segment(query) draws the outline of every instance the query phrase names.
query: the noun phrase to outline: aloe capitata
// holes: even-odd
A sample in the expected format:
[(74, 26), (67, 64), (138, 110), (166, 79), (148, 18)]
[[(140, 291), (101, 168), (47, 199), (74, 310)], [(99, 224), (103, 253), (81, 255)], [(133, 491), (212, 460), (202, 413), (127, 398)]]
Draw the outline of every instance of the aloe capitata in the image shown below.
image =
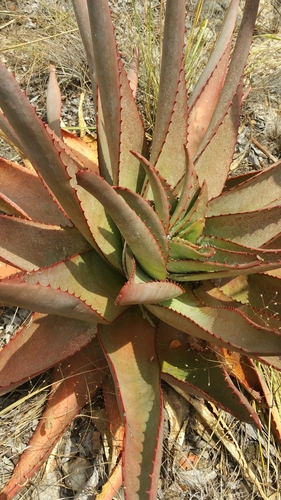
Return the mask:
[[(0, 353), (0, 393), (5, 393), (48, 368), (55, 366), (54, 384), (42, 421), (63, 415), (62, 424), (42, 430), (40, 424), (8, 483), (0, 496), (1, 500), (13, 498), (44, 460), (75, 414), (95, 391), (113, 377), (117, 396), (109, 405), (119, 407), (124, 425), (122, 464), (124, 492), (128, 500), (156, 498), (161, 459), (163, 424), (161, 377), (179, 392), (196, 395), (213, 401), (240, 419), (260, 425), (259, 418), (247, 398), (247, 393), (261, 401), (266, 388), (251, 358), (281, 369), (280, 309), (281, 223), (280, 162), (244, 181), (243, 176), (229, 182), (228, 175), (237, 138), (243, 95), (243, 71), (249, 50), (259, 4), (258, 0), (246, 0), (242, 21), (232, 55), (231, 50), (239, 3), (235, 0), (230, 3), (217, 44), (188, 102), (184, 69), (185, 0), (167, 0), (158, 107), (152, 145), (149, 150), (139, 112), (115, 42), (107, 0), (73, 1), (90, 68), (97, 113), (98, 159), (82, 141), (59, 128), (58, 106), (49, 106), (50, 121), (54, 130), (42, 123), (11, 74), (0, 64), (0, 125), (7, 139), (33, 167), (32, 171), (1, 158), (0, 165), (0, 258), (7, 266), (9, 276), (0, 280), (0, 299), (3, 304), (20, 306), (34, 311), (31, 324), (23, 327)], [(52, 70), (47, 102), (58, 102), (58, 87)], [(57, 388), (57, 367), (67, 372), (61, 394)], [(73, 393), (73, 377), (80, 381), (77, 399)], [(136, 82), (136, 63), (134, 58), (130, 79)], [(277, 437), (281, 438), (275, 413), (273, 423)], [(261, 297), (273, 312), (268, 314)], [(84, 368), (80, 357), (92, 368)]]

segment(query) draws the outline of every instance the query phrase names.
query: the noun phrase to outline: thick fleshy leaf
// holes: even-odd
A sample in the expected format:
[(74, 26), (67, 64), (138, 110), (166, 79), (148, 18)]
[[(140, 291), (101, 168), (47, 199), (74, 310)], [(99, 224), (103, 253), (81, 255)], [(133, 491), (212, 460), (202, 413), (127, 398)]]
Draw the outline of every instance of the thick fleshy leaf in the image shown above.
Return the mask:
[[(161, 151), (166, 140), (168, 131), (171, 126), (172, 118), (179, 89), (179, 82), (184, 83), (181, 87), (182, 93), (181, 95), (185, 97), (184, 101), (178, 99), (178, 104), (179, 108), (177, 113), (173, 128), (177, 133), (176, 138), (169, 156), (169, 150), (167, 151), (168, 155), (166, 167), (158, 165), (157, 168), (165, 179), (174, 187), (181, 176), (184, 172), (184, 146), (186, 142), (186, 90), (182, 69), (185, 26), (185, 0), (167, 0), (163, 44), (160, 83), (158, 104), (150, 161), (154, 166), (157, 161)], [(175, 148), (180, 151), (180, 156), (182, 160), (178, 165), (175, 161), (177, 155), (173, 155)], [(178, 122), (182, 118), (180, 127)], [(182, 137), (182, 144), (178, 137)], [(180, 173), (176, 170), (181, 167)], [(170, 139), (175, 135), (171, 133)], [(166, 155), (161, 157), (166, 160)]]
[[(195, 166), (198, 176), (200, 184), (205, 180), (208, 187), (208, 198), (210, 199), (218, 195), (222, 192), (229, 170), (232, 161), (236, 143), (241, 111), (242, 101), (242, 78), (226, 114), (222, 117), (214, 136), (208, 141), (203, 150), (199, 148), (200, 157), (195, 162)], [(213, 126), (211, 122), (210, 127)]]
[(167, 258), (168, 252), (168, 243), (165, 230), (158, 216), (149, 203), (145, 200), (138, 194), (132, 191), (125, 188), (120, 187), (116, 187), (115, 190), (126, 202), (131, 209), (137, 214), (155, 238), (161, 250), (164, 257)]
[(195, 163), (199, 178), (201, 182), (206, 178), (208, 186), (209, 200), (222, 192), (232, 159), (237, 136), (243, 94), (242, 89), (243, 85), (242, 80), (243, 71), (248, 55), (258, 9), (259, 0), (246, 0), (243, 16), (236, 42), (227, 74), (218, 102), (207, 131), (197, 153), (198, 160)]
[(6, 141), (20, 153), (21, 151), (22, 153), (22, 144), (21, 144), (19, 139), (15, 133), (13, 129), (4, 115), (0, 109), (0, 134), (4, 139)]
[(145, 307), (157, 317), (168, 324), (186, 333), (192, 332), (194, 336), (210, 342), (216, 345), (228, 348), (231, 350), (241, 352), (252, 357), (259, 356), (279, 355), (281, 352), (281, 336), (278, 332), (256, 324), (245, 316), (240, 312), (227, 307), (219, 307), (215, 308), (202, 305), (195, 297), (191, 289), (185, 284), (186, 293), (177, 298), (170, 301), (163, 302), (162, 305), (146, 305)]
[(54, 199), (50, 195), (40, 179), (36, 173), (15, 163), (0, 158), (0, 209), (10, 215), (15, 215), (46, 224), (54, 224), (62, 226), (71, 226), (71, 223)]
[(238, 10), (239, 0), (233, 0), (230, 5), (219, 36), (213, 51), (196, 85), (189, 101), (189, 105), (191, 109), (189, 118), (188, 137), (188, 146), (193, 158), (203, 138), (208, 127), (219, 98), (225, 78), (229, 61), (232, 34), (234, 29)]
[(103, 257), (103, 258), (115, 268), (122, 272), (122, 252), (123, 244), (120, 233), (114, 221), (110, 216), (108, 211), (100, 200), (82, 187), (77, 183), (76, 176), (71, 180), (75, 186), (77, 197), (80, 201), (81, 207), (84, 212), (85, 219), (92, 234), (96, 249)]
[(135, 261), (131, 255), (127, 252), (126, 257), (126, 266), (129, 279), (122, 288), (115, 302), (117, 306), (122, 305), (140, 304), (151, 303), (156, 303), (176, 297), (184, 293), (184, 289), (175, 283), (167, 281), (153, 281), (137, 266)]
[[(171, 270), (176, 269), (177, 265), (177, 262), (173, 262), (178, 259), (187, 259), (204, 260), (211, 257), (215, 254), (215, 249), (208, 247), (204, 247), (198, 246), (187, 241), (183, 240), (180, 238), (173, 238), (173, 240), (169, 241), (170, 256), (171, 258), (168, 264), (168, 269)], [(185, 263), (186, 267), (190, 266), (189, 265), (189, 261)]]
[(87, 142), (79, 137), (73, 134), (66, 130), (62, 129), (62, 136), (64, 142), (67, 146), (75, 155), (81, 164), (86, 168), (95, 172), (95, 173), (99, 173), (98, 159), (97, 154), (97, 142), (93, 137), (91, 142)]
[(94, 97), (94, 106), (95, 108), (96, 90), (96, 73), (95, 68), (94, 55), (92, 49), (92, 40), (88, 9), (87, 0), (73, 0), (72, 3), (79, 30), (84, 47), (87, 59), (92, 86), (92, 89)]
[[(237, 301), (228, 294), (229, 288), (222, 286), (218, 287), (213, 285), (211, 281), (205, 281), (202, 285), (194, 290), (194, 294), (202, 304), (212, 307), (220, 307), (224, 305), (241, 312), (245, 317), (249, 319), (258, 326), (266, 327), (277, 332), (281, 332), (281, 321), (278, 314), (265, 308), (255, 306), (254, 303), (254, 299), (251, 303), (247, 301), (244, 303)], [(247, 287), (247, 276), (244, 280), (241, 275), (237, 284), (237, 296), (239, 292), (239, 287), (244, 282), (244, 290), (246, 293)], [(260, 300), (255, 303), (260, 306), (262, 301)], [(230, 287), (234, 285), (235, 278), (231, 286), (231, 281), (229, 281)]]
[(144, 128), (130, 86), (121, 57), (118, 62), (120, 73), (121, 113), (121, 126), (120, 149), (120, 160), (118, 176), (118, 185), (126, 187), (136, 192), (140, 193), (142, 188), (145, 175), (141, 167), (139, 158), (132, 156), (131, 149), (139, 152), (148, 157), (148, 148), (145, 136)]
[(279, 204), (272, 208), (267, 208), (250, 212), (238, 213), (224, 215), (220, 215), (206, 218), (206, 223), (204, 233), (208, 236), (215, 236), (219, 238), (223, 238), (243, 245), (247, 245), (253, 248), (261, 247), (281, 232), (281, 201)]
[(99, 329), (102, 345), (109, 363), (118, 393), (125, 423), (125, 437), (123, 457), (123, 482), (125, 490), (126, 500), (140, 500), (156, 498), (161, 460), (163, 422), (162, 403), (160, 384), (160, 369), (156, 352), (155, 337), (155, 329), (142, 315), (137, 308), (129, 311), (115, 324), (108, 328), (100, 325)]
[[(190, 203), (191, 206), (189, 210), (187, 207), (187, 212), (180, 220), (175, 223), (173, 227), (170, 231), (170, 237), (175, 235), (184, 234), (188, 233), (190, 225), (199, 221), (203, 221), (203, 226), (201, 223), (201, 229), (197, 238), (201, 233), (205, 224), (204, 225), (205, 216), (207, 211), (208, 197), (208, 189), (207, 185), (204, 180), (202, 185), (197, 191), (194, 197), (196, 199), (192, 199), (193, 203)], [(196, 239), (195, 241), (190, 240), (195, 243)], [(188, 236), (185, 237), (188, 239)]]
[[(212, 273), (212, 278), (215, 279), (219, 273), (225, 272), (225, 277), (238, 274), (239, 272), (246, 273), (258, 272), (262, 270), (260, 260), (253, 260), (253, 256), (248, 256), (244, 254), (241, 255), (230, 252), (221, 252), (222, 261), (225, 259), (225, 263), (219, 261), (219, 254), (216, 262), (216, 254), (212, 253), (214, 249), (207, 248), (203, 250), (201, 260), (199, 260), (200, 256), (200, 251), (192, 256), (192, 247), (186, 246), (186, 255), (183, 256), (184, 260), (172, 260), (168, 262), (167, 269), (172, 273), (177, 273), (181, 274), (186, 273), (186, 281), (196, 280), (211, 279), (207, 275), (201, 273)], [(209, 260), (202, 261), (204, 256), (204, 250), (210, 254), (211, 254)], [(183, 255), (185, 249), (184, 245), (179, 245), (178, 248), (180, 247)], [(198, 273), (198, 275), (189, 276), (188, 273)], [(188, 256), (190, 253), (190, 257), (198, 260), (188, 260)], [(182, 280), (179, 276), (179, 280), (182, 281)], [(174, 246), (175, 250), (177, 247)]]
[(19, 273), (20, 271), (20, 269), (3, 262), (0, 261), (0, 280), (11, 276)]
[[(108, 443), (110, 450), (110, 471), (112, 471), (120, 458), (123, 449), (124, 433), (124, 427), (118, 404), (118, 399), (115, 390), (114, 382), (110, 373), (104, 380), (102, 384), (102, 388), (104, 401), (108, 423), (108, 431), (107, 435)], [(121, 481), (122, 484), (122, 473), (120, 473)]]
[(132, 92), (133, 98), (136, 99), (136, 97), (138, 86), (138, 77), (139, 57), (139, 51), (138, 47), (135, 47), (133, 51), (132, 59), (131, 59), (127, 77), (129, 82), (130, 87)]
[(81, 349), (93, 339), (97, 331), (96, 324), (57, 316), (33, 313), (31, 321), (27, 326), (23, 326), (5, 347), (1, 350), (0, 365), (0, 395), (10, 391), (36, 375), (43, 372), (71, 356)]
[(281, 162), (277, 162), (276, 164), (260, 172), (250, 179), (230, 190), (226, 191), (216, 198), (210, 201), (208, 209), (208, 216), (235, 213), (239, 213), (259, 210), (266, 207), (272, 203), (281, 203), (281, 193), (280, 189), (281, 183)]
[(199, 190), (199, 186), (198, 177), (196, 173), (192, 159), (188, 150), (186, 148), (185, 161), (185, 173), (183, 178), (181, 182), (181, 190), (178, 202), (170, 220), (170, 228), (172, 229), (176, 225), (178, 221), (182, 219), (187, 212), (190, 205), (194, 196), (198, 194)]
[[(187, 119), (188, 115), (187, 98), (187, 92), (184, 70), (181, 68), (179, 79), (178, 87), (172, 114), (171, 113), (169, 126), (166, 137), (156, 163), (156, 168), (171, 186), (174, 188), (183, 176), (185, 172), (185, 146), (187, 138)], [(152, 164), (154, 160), (153, 154), (154, 152), (153, 146), (155, 143), (155, 133), (153, 136), (152, 150), (150, 160)]]
[(51, 452), (54, 446), (82, 407), (86, 404), (90, 397), (94, 395), (101, 385), (101, 383), (106, 374), (106, 363), (102, 351), (97, 343), (94, 342), (55, 368), (52, 386), (47, 405), (39, 423), (27, 447), (21, 457), (10, 480), (0, 494), (0, 500), (8, 500), (14, 497), (26, 484), (27, 480), (31, 479), (47, 458)]
[(113, 304), (124, 282), (124, 278), (106, 263), (93, 249), (92, 251), (71, 258), (51, 267), (13, 277), (0, 281), (0, 299), (3, 304), (14, 305), (43, 313), (49, 313), (87, 321), (102, 322), (112, 322), (123, 312), (125, 308), (118, 308)]
[(126, 203), (105, 180), (89, 171), (81, 171), (77, 173), (77, 181), (83, 188), (91, 193), (103, 205), (118, 227), (122, 235), (138, 261), (144, 268), (148, 274), (157, 279), (166, 279), (166, 271), (164, 258), (158, 240), (163, 239), (164, 228), (162, 234), (153, 235), (135, 211), (130, 208)]
[(41, 224), (14, 217), (0, 215), (0, 232), (1, 236), (0, 245), (0, 258), (26, 271), (32, 271), (41, 268), (47, 267), (69, 258), (79, 253), (83, 253), (90, 250), (91, 246), (77, 230), (76, 228), (55, 226)]
[[(229, 297), (243, 304), (248, 305), (253, 308), (253, 311), (259, 311), (265, 321), (271, 322), (272, 317), (277, 319), (281, 318), (281, 281), (280, 276), (271, 276), (267, 274), (252, 274), (254, 275), (240, 276), (221, 284), (220, 290)], [(278, 273), (279, 269), (272, 273)], [(262, 314), (264, 311), (264, 317)]]
[[(62, 141), (44, 126), (40, 119), (36, 114), (34, 109), (28, 101), (14, 78), (0, 61), (0, 96), (1, 106), (7, 118), (14, 129), (24, 147), (23, 151), (34, 167), (40, 174), (51, 191), (72, 221), (88, 241), (94, 245), (93, 239), (85, 219), (75, 192), (71, 187), (70, 182), (71, 175), (68, 173), (68, 169), (72, 171), (75, 166), (74, 160), (65, 153), (66, 148)], [(65, 167), (63, 160), (67, 163)]]
[(223, 365), (218, 359), (217, 355), (207, 347), (202, 346), (198, 351), (191, 346), (186, 335), (180, 331), (165, 324), (160, 322), (157, 333), (158, 344), (157, 351), (162, 365), (163, 379), (169, 382), (170, 377), (183, 382), (186, 387), (183, 386), (187, 393), (199, 395), (218, 404), (224, 409), (244, 421), (253, 422), (260, 427), (258, 416), (247, 400), (234, 385), (230, 379)]
[(57, 80), (56, 75), (56, 71), (54, 65), (50, 65), (50, 72), (48, 85), (46, 99), (46, 105), (47, 117), (48, 123), (51, 129), (56, 133), (58, 137), (61, 137), (60, 119), (61, 111), (61, 95), (59, 86)]
[(92, 47), (94, 56), (97, 82), (99, 91), (98, 112), (98, 119), (97, 124), (98, 130), (99, 152), (99, 164), (101, 175), (111, 184), (118, 185), (118, 172), (120, 157), (121, 110), (120, 78), (119, 76), (118, 59), (119, 55), (117, 49), (110, 14), (108, 3), (103, 1), (95, 2), (88, 0), (88, 10), (91, 29)]
[(142, 162), (141, 163), (146, 173), (153, 194), (154, 206), (155, 210), (159, 217), (165, 230), (167, 230), (169, 222), (169, 212), (170, 208), (169, 201), (169, 194), (160, 179), (157, 171), (149, 161), (141, 155), (134, 151), (131, 153)]
[(238, 381), (239, 385), (243, 386), (256, 401), (261, 402), (261, 394), (262, 392), (259, 375), (259, 370), (255, 366), (253, 362), (250, 358), (228, 350), (224, 348), (216, 348), (216, 354), (218, 361), (222, 363), (225, 369), (230, 376)]

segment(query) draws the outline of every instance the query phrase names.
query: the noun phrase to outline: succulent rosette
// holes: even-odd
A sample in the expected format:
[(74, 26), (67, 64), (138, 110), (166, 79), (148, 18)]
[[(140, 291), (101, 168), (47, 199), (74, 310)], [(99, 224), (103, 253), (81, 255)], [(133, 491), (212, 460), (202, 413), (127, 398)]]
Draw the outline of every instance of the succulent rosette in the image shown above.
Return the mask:
[[(39, 468), (74, 417), (96, 391), (103, 387), (108, 416), (119, 419), (124, 439), (122, 451), (122, 481), (127, 500), (155, 499), (161, 462), (163, 427), (162, 378), (181, 394), (186, 393), (210, 400), (240, 419), (260, 426), (259, 418), (249, 401), (255, 398), (266, 403), (266, 386), (252, 359), (281, 369), (280, 309), (281, 274), (281, 161), (262, 171), (231, 178), (228, 176), (236, 143), (244, 93), (243, 76), (258, 9), (259, 0), (247, 0), (233, 52), (232, 36), (236, 24), (239, 0), (231, 0), (214, 51), (188, 100), (184, 66), (185, 22), (186, 0), (167, 0), (158, 104), (152, 144), (147, 144), (143, 123), (115, 41), (107, 0), (74, 0), (73, 4), (88, 60), (96, 103), (97, 155), (84, 141), (60, 128), (60, 93), (52, 67), (47, 100), (49, 126), (43, 123), (11, 74), (0, 64), (0, 125), (2, 133), (31, 168), (0, 159), (0, 259), (6, 274), (0, 281), (0, 300), (2, 304), (18, 306), (34, 311), (32, 318), (0, 352), (0, 387), (2, 395), (49, 368), (54, 367), (54, 379), (45, 411), (28, 447), (20, 459), (10, 480), (0, 495), (1, 500), (13, 498)], [(280, 440), (280, 426), (277, 415), (272, 411), (272, 427)], [(115, 387), (115, 394), (107, 390), (110, 384)], [(121, 472), (121, 458), (115, 467)]]

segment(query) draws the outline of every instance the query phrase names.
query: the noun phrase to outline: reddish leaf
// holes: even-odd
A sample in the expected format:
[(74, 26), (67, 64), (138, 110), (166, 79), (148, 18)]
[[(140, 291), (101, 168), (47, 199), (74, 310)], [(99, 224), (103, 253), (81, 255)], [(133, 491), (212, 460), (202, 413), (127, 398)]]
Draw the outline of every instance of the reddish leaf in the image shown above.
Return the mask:
[[(161, 67), (160, 85), (156, 119), (150, 160), (153, 165), (155, 165), (167, 137), (167, 133), (170, 125), (177, 94), (182, 65), (185, 27), (185, 0), (174, 0), (171, 2), (167, 2), (164, 32), (162, 57), (163, 63)], [(163, 176), (168, 182), (174, 186), (178, 180), (177, 178), (173, 183), (166, 174), (172, 175), (176, 174), (169, 163), (169, 170), (161, 172)], [(184, 115), (187, 109), (183, 109)], [(179, 143), (177, 135), (177, 140), (175, 144)], [(186, 143), (184, 139), (182, 146)], [(184, 138), (187, 136), (185, 131)], [(184, 169), (184, 161), (182, 164)]]
[[(15, 163), (0, 158), (0, 209), (7, 213), (17, 215), (38, 222), (48, 224), (54, 224), (62, 226), (71, 226), (71, 223), (57, 203), (51, 196), (36, 173)], [(7, 204), (2, 206), (2, 200)]]
[(46, 408), (36, 430), (31, 439), (27, 448), (22, 455), (11, 478), (0, 495), (0, 500), (10, 500), (23, 488), (41, 466), (51, 452), (55, 445), (78, 412), (95, 393), (100, 386), (103, 379), (106, 374), (105, 361), (101, 350), (97, 342), (95, 341), (80, 352), (76, 354), (55, 368), (52, 387), (47, 404)]
[(51, 129), (56, 133), (58, 137), (61, 137), (60, 119), (61, 111), (61, 96), (60, 89), (56, 77), (55, 67), (52, 65), (50, 65), (50, 72), (48, 85), (46, 99), (46, 105), (47, 117), (48, 123)]
[(136, 307), (132, 309), (115, 324), (110, 327), (99, 326), (99, 330), (103, 348), (108, 359), (119, 397), (125, 424), (125, 437), (123, 457), (123, 481), (126, 499), (131, 500), (139, 498), (151, 500), (156, 498), (161, 461), (162, 439), (162, 399), (160, 389), (160, 371), (155, 346), (155, 329), (142, 315)]
[(117, 306), (124, 305), (139, 304), (152, 303), (156, 303), (176, 297), (184, 293), (184, 289), (175, 283), (167, 281), (153, 281), (137, 266), (135, 261), (128, 251), (126, 257), (126, 262), (127, 272), (129, 276), (129, 280), (125, 284), (121, 290), (115, 302)]
[[(160, 247), (157, 240), (161, 239), (162, 242), (166, 237), (163, 227), (161, 232), (160, 220), (158, 227), (160, 233), (154, 236), (139, 216), (116, 192), (105, 180), (89, 171), (79, 171), (77, 175), (78, 184), (88, 191), (101, 202), (119, 229), (122, 235), (128, 244), (136, 258), (144, 268), (148, 274), (157, 279), (166, 279), (166, 274), (165, 261)], [(146, 203), (142, 198), (142, 205)], [(149, 253), (146, 251), (149, 247)]]
[(14, 217), (0, 215), (0, 231), (1, 235), (0, 246), (0, 258), (26, 271), (32, 271), (41, 268), (46, 268), (80, 253), (84, 253), (92, 248), (80, 233), (73, 227), (68, 227), (62, 228), (58, 226), (47, 225), (33, 222)]
[(124, 278), (106, 263), (93, 249), (81, 255), (77, 255), (73, 257), (48, 268), (22, 274), (0, 281), (0, 296), (3, 303), (9, 305), (14, 305), (43, 313), (50, 313), (86, 321), (103, 322), (111, 322), (117, 319), (126, 308), (118, 308), (113, 304), (124, 282)]
[[(260, 428), (258, 416), (243, 394), (237, 389), (231, 380), (222, 362), (218, 358), (216, 354), (203, 344), (200, 350), (193, 347), (188, 341), (188, 337), (180, 331), (161, 322), (158, 328), (157, 339), (157, 350), (162, 366), (162, 378), (171, 385), (176, 387), (189, 394), (195, 395), (213, 401), (227, 411), (244, 421), (253, 422)], [(171, 348), (171, 342), (179, 341), (180, 345), (175, 348)]]
[(32, 322), (26, 326), (23, 326), (4, 348), (1, 350), (0, 365), (0, 393), (3, 394), (10, 391), (32, 377), (52, 367), (75, 353), (81, 349), (92, 340), (96, 333), (96, 325), (92, 323), (49, 315), (34, 313), (32, 316)]

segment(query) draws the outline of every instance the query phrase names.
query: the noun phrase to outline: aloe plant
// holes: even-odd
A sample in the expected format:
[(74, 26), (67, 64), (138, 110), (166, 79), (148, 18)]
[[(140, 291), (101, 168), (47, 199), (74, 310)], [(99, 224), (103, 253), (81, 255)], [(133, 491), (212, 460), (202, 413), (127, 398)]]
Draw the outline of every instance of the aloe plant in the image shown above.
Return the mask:
[[(163, 423), (161, 378), (182, 394), (192, 394), (214, 402), (240, 419), (260, 426), (259, 418), (249, 401), (255, 398), (266, 405), (266, 386), (253, 360), (281, 369), (280, 309), (281, 273), (281, 161), (258, 173), (227, 179), (236, 142), (244, 92), (243, 73), (252, 38), (259, 0), (246, 0), (243, 16), (234, 48), (231, 53), (233, 32), (236, 24), (239, 0), (232, 0), (215, 47), (192, 95), (187, 99), (184, 65), (185, 0), (167, 0), (158, 105), (152, 145), (148, 145), (134, 96), (115, 42), (107, 0), (77, 0), (73, 3), (88, 59), (96, 105), (98, 157), (83, 141), (61, 129), (59, 123), (60, 93), (52, 70), (48, 92), (48, 117), (50, 126), (43, 124), (16, 81), (4, 66), (0, 64), (0, 122), (3, 133), (33, 170), (3, 159), (0, 163), (0, 257), (8, 275), (0, 280), (0, 302), (33, 310), (32, 318), (0, 352), (0, 386), (2, 395), (49, 368), (54, 367), (54, 379), (46, 409), (28, 447), (21, 457), (10, 480), (0, 495), (1, 500), (13, 498), (39, 468), (73, 418), (97, 389), (103, 388), (113, 438), (124, 434), (122, 457), (113, 472), (123, 484), (126, 499), (156, 499), (161, 460)], [(281, 439), (277, 414), (273, 412), (272, 427)], [(130, 79), (136, 81), (136, 52)], [(114, 382), (115, 394), (105, 389)]]

